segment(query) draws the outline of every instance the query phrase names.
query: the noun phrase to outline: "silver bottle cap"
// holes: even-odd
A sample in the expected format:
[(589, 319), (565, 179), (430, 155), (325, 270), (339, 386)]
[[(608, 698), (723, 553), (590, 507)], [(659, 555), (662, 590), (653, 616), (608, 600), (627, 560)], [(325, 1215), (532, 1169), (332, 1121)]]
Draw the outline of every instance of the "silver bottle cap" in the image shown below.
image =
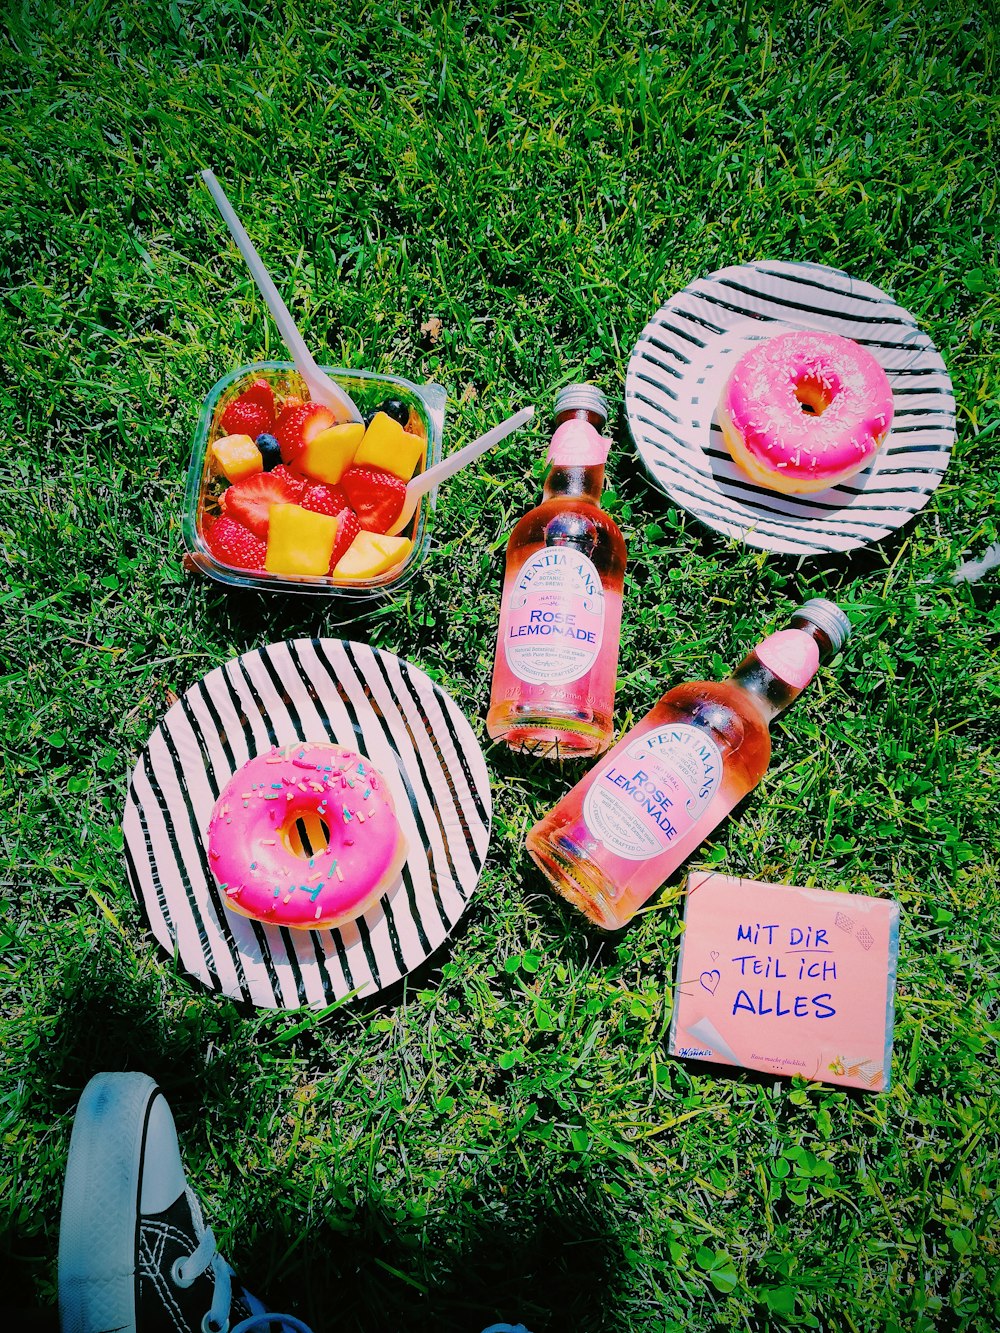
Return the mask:
[(559, 416), (563, 412), (583, 409), (601, 416), (605, 424), (608, 420), (609, 410), (607, 398), (598, 386), (586, 383), (576, 383), (564, 387), (557, 393), (555, 405), (555, 415)]
[(792, 619), (804, 620), (814, 625), (822, 631), (830, 641), (832, 654), (838, 653), (848, 640), (852, 628), (851, 623), (844, 611), (832, 601), (822, 598), (813, 598), (794, 611)]

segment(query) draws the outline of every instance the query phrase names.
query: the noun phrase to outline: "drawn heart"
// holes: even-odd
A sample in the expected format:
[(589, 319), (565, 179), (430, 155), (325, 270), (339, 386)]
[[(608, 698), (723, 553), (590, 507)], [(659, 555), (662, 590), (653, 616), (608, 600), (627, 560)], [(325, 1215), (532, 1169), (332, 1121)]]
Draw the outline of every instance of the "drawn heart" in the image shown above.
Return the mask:
[(719, 957), (719, 952), (714, 950), (710, 952), (710, 957), (713, 962), (717, 961)]
[(699, 979), (701, 986), (707, 991), (714, 996), (719, 983), (721, 979), (721, 973), (716, 969), (701, 972)]

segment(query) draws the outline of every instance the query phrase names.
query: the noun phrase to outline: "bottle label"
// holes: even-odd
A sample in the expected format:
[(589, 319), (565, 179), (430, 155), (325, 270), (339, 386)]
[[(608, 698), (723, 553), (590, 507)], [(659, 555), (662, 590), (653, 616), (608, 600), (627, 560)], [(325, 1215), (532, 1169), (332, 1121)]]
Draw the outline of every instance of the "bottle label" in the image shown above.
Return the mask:
[(754, 650), (754, 656), (775, 676), (789, 686), (798, 691), (805, 689), (817, 672), (819, 665), (819, 651), (817, 643), (810, 635), (797, 629), (790, 629), (777, 632), (764, 639)]
[(565, 684), (585, 676), (596, 662), (604, 638), (605, 600), (600, 574), (588, 556), (566, 545), (542, 548), (523, 564), (511, 588), (504, 646), (508, 667), (517, 678), (530, 684)]
[(575, 467), (588, 467), (604, 465), (610, 446), (610, 440), (601, 436), (594, 426), (582, 420), (575, 419), (565, 422), (559, 426), (552, 437), (546, 459), (548, 466)]
[(648, 860), (660, 854), (691, 831), (719, 788), (723, 769), (722, 756), (716, 743), (705, 730), (681, 722), (646, 733), (624, 748), (602, 768), (588, 790), (584, 804), (584, 818), (590, 831), (612, 852), (628, 860)]

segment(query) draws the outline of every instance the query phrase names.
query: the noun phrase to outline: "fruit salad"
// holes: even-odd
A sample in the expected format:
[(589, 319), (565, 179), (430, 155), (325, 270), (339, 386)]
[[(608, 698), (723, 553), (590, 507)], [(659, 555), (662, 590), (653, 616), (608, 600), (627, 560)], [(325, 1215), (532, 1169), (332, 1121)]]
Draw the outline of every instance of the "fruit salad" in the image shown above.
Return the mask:
[(306, 584), (331, 591), (365, 588), (392, 583), (411, 561), (422, 532), (422, 515), (404, 516), (406, 482), (429, 463), (435, 425), (423, 396), (405, 382), (361, 374), (343, 380), (363, 415), (363, 422), (338, 423), (330, 408), (309, 400), (304, 384), (292, 369), (271, 365), (235, 374), (214, 401), (211, 394), (202, 415), (189, 482), (189, 519), (185, 531), (194, 562), (222, 581), (266, 585)]

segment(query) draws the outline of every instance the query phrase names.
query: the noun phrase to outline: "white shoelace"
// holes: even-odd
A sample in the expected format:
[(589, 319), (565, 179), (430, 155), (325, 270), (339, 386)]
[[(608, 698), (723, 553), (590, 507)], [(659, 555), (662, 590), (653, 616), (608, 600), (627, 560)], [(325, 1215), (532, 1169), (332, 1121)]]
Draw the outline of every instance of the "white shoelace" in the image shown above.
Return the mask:
[(211, 1228), (206, 1227), (194, 1252), (186, 1258), (176, 1262), (172, 1271), (173, 1280), (181, 1287), (188, 1287), (211, 1266), (214, 1277), (214, 1292), (211, 1307), (202, 1320), (202, 1333), (313, 1333), (309, 1327), (294, 1316), (263, 1311), (251, 1315), (230, 1328), (229, 1320), (232, 1298), (232, 1283), (233, 1271), (219, 1253)]
[(261, 1333), (269, 1333), (273, 1328), (274, 1323), (280, 1323), (280, 1333), (285, 1333), (286, 1329), (293, 1333), (312, 1333), (311, 1329), (301, 1321), (293, 1316), (262, 1313), (252, 1316), (230, 1329), (228, 1333), (250, 1333), (254, 1330), (261, 1330)]

